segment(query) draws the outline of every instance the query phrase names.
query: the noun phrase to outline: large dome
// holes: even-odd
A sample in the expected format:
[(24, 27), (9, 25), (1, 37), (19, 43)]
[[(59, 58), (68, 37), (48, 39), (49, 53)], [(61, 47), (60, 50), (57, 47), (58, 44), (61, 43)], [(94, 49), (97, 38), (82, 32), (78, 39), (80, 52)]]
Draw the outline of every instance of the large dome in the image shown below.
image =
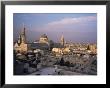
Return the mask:
[(48, 38), (46, 34), (42, 34), (44, 35), (41, 35), (41, 38)]

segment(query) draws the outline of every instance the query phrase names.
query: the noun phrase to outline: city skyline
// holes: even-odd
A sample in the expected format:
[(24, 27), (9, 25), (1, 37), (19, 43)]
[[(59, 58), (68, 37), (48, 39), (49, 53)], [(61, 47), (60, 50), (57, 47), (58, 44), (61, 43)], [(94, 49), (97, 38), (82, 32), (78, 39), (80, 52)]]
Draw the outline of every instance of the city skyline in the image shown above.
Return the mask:
[(97, 14), (95, 13), (14, 13), (13, 18), (13, 22), (14, 36), (14, 40), (15, 42), (18, 38), (20, 32), (23, 28), (23, 24), (24, 24), (26, 29), (26, 33), (27, 41), (31, 42), (39, 39), (42, 34), (46, 34), (48, 36), (49, 40), (52, 40), (56, 42), (60, 41), (61, 35), (64, 35), (65, 40), (68, 41), (76, 42), (83, 43), (81, 42), (92, 43), (96, 43), (97, 41)]

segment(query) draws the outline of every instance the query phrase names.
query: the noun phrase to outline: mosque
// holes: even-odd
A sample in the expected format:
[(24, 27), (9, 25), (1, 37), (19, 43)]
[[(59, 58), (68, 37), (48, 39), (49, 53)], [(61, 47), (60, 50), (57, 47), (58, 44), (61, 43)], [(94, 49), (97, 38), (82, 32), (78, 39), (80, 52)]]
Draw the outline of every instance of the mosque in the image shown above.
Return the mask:
[(60, 41), (60, 43), (58, 43), (54, 44), (54, 46), (52, 50), (52, 52), (53, 52), (57, 55), (55, 56), (59, 55), (68, 54), (70, 52), (70, 48), (65, 46), (65, 40), (63, 35), (62, 34)]
[[(18, 39), (16, 43), (15, 41), (14, 48), (14, 49), (16, 52), (25, 53), (29, 50), (36, 50), (37, 49), (46, 51), (44, 50), (50, 50), (51, 44), (50, 45), (50, 40), (49, 40), (47, 35), (45, 34), (41, 35), (38, 41), (33, 43), (27, 43), (26, 40), (26, 33), (25, 32), (26, 28), (24, 27), (20, 34)], [(51, 51), (57, 54), (57, 53), (60, 54), (69, 53), (70, 51), (69, 47), (65, 47), (65, 40), (63, 35), (62, 34), (60, 41), (60, 43), (55, 43), (54, 41), (52, 47)]]
[(15, 41), (14, 48), (14, 50), (17, 52), (21, 52), (22, 53), (27, 52), (28, 48), (28, 46), (26, 42), (26, 37), (25, 28), (25, 26), (20, 34), (18, 39), (16, 43)]

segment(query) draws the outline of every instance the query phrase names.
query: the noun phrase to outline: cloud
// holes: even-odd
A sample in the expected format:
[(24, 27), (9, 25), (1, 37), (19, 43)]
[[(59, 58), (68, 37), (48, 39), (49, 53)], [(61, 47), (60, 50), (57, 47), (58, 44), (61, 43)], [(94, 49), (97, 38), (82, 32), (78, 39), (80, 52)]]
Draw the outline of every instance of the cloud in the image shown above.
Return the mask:
[[(43, 25), (42, 26), (38, 28), (36, 26), (36, 29), (40, 29), (35, 31), (39, 32), (38, 31), (42, 32), (40, 31), (47, 32), (58, 32), (56, 31), (60, 32), (64, 31), (69, 32), (67, 31), (71, 32), (73, 30), (66, 30), (68, 29), (91, 29), (89, 27), (93, 26), (91, 25), (95, 23), (89, 23), (92, 22), (96, 22), (97, 18), (96, 16), (83, 16), (85, 17), (80, 17), (74, 18), (76, 17), (63, 18), (59, 20), (53, 21)], [(82, 30), (78, 30), (80, 31)]]
[(76, 24), (89, 22), (92, 21), (96, 21), (96, 16), (88, 16), (86, 17), (73, 18), (64, 18), (60, 20), (51, 22), (46, 25), (51, 27), (54, 26), (60, 26), (64, 25), (62, 26), (67, 25)]
[(55, 21), (47, 24), (50, 26), (59, 25), (63, 25), (74, 24), (79, 22), (80, 21), (75, 18), (64, 18), (64, 19), (57, 21)]

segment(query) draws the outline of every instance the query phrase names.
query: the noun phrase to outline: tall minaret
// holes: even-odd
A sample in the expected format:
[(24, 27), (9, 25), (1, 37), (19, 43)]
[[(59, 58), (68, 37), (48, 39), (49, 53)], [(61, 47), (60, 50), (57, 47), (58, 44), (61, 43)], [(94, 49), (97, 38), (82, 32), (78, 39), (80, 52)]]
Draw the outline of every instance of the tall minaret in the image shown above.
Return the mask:
[(23, 29), (21, 33), (21, 41), (22, 43), (26, 43), (26, 35), (25, 31), (26, 29), (24, 25), (23, 24)]
[(65, 43), (64, 38), (64, 36), (62, 34), (60, 42), (62, 46), (63, 45), (64, 47), (64, 41)]
[(21, 36), (19, 34), (18, 41), (19, 45), (21, 42)]

